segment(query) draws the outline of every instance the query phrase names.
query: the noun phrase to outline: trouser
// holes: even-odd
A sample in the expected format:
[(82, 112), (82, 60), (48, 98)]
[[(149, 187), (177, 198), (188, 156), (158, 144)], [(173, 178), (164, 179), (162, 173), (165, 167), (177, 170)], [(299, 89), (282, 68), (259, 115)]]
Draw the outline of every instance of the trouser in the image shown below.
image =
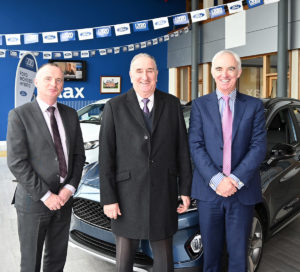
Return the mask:
[(25, 213), (17, 210), (18, 229), (21, 255), (21, 272), (40, 272), (42, 255), (44, 246), (43, 267), (43, 272), (62, 272), (66, 261), (71, 213), (71, 207), (69, 206), (56, 211), (50, 211), (47, 213)]
[[(172, 237), (163, 240), (153, 241), (149, 241), (152, 249), (154, 263), (153, 264), (153, 272), (173, 272), (173, 258), (172, 241)], [(135, 254), (137, 248), (140, 240), (136, 239), (131, 239), (119, 236), (116, 235), (116, 250), (117, 268), (117, 272), (132, 272)]]
[(221, 272), (221, 263), (225, 240), (229, 258), (228, 261), (228, 272), (247, 272), (247, 252), (250, 232), (251, 230), (253, 214), (253, 205), (243, 205), (238, 199), (236, 195), (226, 198), (219, 196), (213, 201), (198, 201), (199, 223), (203, 246), (204, 262), (204, 272)]

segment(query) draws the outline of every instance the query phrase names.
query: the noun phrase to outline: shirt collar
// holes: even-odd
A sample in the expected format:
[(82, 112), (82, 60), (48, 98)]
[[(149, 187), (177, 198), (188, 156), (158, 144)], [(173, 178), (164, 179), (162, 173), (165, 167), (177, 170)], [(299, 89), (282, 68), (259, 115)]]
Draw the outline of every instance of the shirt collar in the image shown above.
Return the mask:
[[(149, 98), (148, 96), (149, 102), (153, 103), (154, 99), (154, 92)], [(143, 98), (140, 96), (139, 95), (136, 91), (137, 98), (139, 102), (140, 103), (141, 103)]]
[(57, 110), (57, 103), (56, 101), (53, 105), (49, 105), (42, 100), (38, 97), (36, 97), (37, 102), (40, 107), (42, 111), (42, 112), (46, 112), (49, 107), (52, 106), (56, 108)]
[[(229, 94), (230, 100), (235, 101), (237, 93), (237, 90), (236, 89), (234, 90)], [(218, 101), (225, 95), (222, 93), (217, 89), (216, 89), (216, 93), (217, 95)]]

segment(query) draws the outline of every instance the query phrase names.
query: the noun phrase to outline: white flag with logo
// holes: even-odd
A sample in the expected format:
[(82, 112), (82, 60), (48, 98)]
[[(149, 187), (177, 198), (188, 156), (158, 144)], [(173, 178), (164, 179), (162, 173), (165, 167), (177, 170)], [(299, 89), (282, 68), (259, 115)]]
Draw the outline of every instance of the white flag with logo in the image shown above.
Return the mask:
[(153, 19), (152, 22), (153, 20), (153, 25), (154, 29), (159, 29), (167, 27), (169, 27), (169, 24), (168, 17), (161, 17), (159, 18)]
[(191, 16), (191, 19), (193, 23), (201, 21), (208, 19), (207, 18), (206, 10), (204, 9), (200, 9), (202, 10), (198, 10), (190, 12)]
[(49, 52), (45, 51), (43, 53), (43, 59), (51, 59), (52, 57), (52, 53), (50, 50)]
[(127, 23), (123, 24), (119, 24), (114, 26), (115, 30), (115, 35), (117, 36), (129, 34), (131, 33), (130, 30), (130, 25)]
[(58, 41), (58, 37), (57, 32), (44, 32), (43, 34), (42, 32), (43, 39), (43, 43), (57, 43)]
[(229, 3), (227, 5), (229, 13), (231, 14), (243, 11), (243, 8), (242, 1), (237, 1)]
[(80, 40), (84, 40), (93, 39), (94, 37), (93, 32), (93, 28), (87, 28), (85, 29), (81, 29), (77, 30), (78, 34), (79, 41)]
[(6, 45), (20, 45), (21, 43), (21, 41), (20, 34), (7, 34), (5, 35), (6, 41)]

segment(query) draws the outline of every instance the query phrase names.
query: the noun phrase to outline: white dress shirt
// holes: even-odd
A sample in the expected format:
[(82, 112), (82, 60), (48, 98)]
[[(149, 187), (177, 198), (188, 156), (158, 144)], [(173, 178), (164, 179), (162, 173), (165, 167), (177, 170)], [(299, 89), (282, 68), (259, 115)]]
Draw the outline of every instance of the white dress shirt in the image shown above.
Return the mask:
[[(148, 101), (147, 106), (149, 110), (149, 112), (151, 112), (153, 108), (154, 104), (154, 94), (152, 94), (149, 98), (148, 96), (149, 102)], [(141, 100), (145, 99), (141, 97), (141, 95), (140, 97), (136, 91), (137, 98), (141, 109), (143, 110), (144, 106), (144, 102)]]

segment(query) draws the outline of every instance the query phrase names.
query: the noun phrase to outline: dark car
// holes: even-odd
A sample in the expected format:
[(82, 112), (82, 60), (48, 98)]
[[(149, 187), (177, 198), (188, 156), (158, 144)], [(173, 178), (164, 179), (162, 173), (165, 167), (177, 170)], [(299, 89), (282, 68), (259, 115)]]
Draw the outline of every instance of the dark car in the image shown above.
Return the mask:
[[(262, 256), (263, 245), (265, 241), (292, 221), (300, 212), (300, 100), (276, 98), (274, 99), (263, 99), (265, 110), (268, 143), (266, 159), (262, 164), (260, 169), (262, 182), (263, 201), (255, 206), (255, 211), (249, 243), (248, 255), (249, 259), (248, 271), (256, 271)], [(80, 185), (74, 199), (72, 222), (70, 232), (70, 243), (99, 256), (106, 261), (115, 263), (115, 240), (110, 228), (110, 221), (104, 214), (100, 204), (99, 185), (99, 166), (95, 163), (87, 166)], [(176, 272), (183, 271), (187, 272), (198, 271), (202, 264), (202, 256), (203, 252), (198, 223), (198, 217), (195, 200), (186, 213), (179, 215), (178, 224), (178, 230), (173, 239), (174, 267)], [(134, 271), (151, 271), (153, 259), (151, 249), (147, 241), (141, 241), (135, 260)], [(182, 110), (188, 127), (191, 106), (186, 105)]]

